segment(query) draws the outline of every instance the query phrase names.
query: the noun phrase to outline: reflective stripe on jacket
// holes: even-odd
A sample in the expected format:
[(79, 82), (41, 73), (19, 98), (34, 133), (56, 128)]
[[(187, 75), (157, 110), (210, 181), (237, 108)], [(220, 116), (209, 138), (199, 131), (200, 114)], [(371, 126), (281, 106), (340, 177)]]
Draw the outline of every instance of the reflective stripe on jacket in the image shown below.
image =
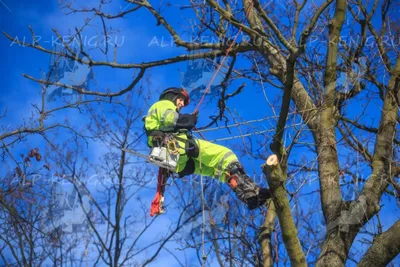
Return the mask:
[[(172, 132), (174, 131), (179, 115), (176, 110), (176, 106), (171, 101), (167, 100), (161, 100), (152, 105), (149, 110), (145, 118), (145, 128), (148, 133), (153, 131)], [(148, 144), (152, 147), (152, 136), (148, 135)]]
[(176, 107), (171, 101), (167, 100), (161, 100), (152, 105), (149, 110), (145, 119), (145, 127), (147, 131), (151, 131), (158, 130), (166, 132), (170, 132), (174, 130), (177, 121), (179, 116), (178, 112), (176, 111)]
[[(188, 130), (190, 131), (196, 124), (197, 120), (197, 116), (193, 114), (186, 114), (178, 113), (175, 105), (172, 101), (168, 100), (162, 100), (157, 102), (150, 108), (146, 117), (145, 118), (145, 126), (148, 136), (150, 136), (152, 132), (156, 131), (167, 132), (177, 132), (182, 129)], [(151, 146), (150, 139), (149, 137), (149, 145)]]

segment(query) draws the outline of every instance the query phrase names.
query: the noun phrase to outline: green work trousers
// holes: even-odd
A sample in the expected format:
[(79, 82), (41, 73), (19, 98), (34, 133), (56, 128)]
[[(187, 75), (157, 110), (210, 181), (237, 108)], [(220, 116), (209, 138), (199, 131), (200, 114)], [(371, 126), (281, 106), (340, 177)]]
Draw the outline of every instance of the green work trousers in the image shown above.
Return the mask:
[[(227, 169), (230, 163), (234, 162), (238, 162), (237, 156), (229, 149), (223, 146), (206, 141), (197, 139), (194, 140), (198, 146), (199, 150), (199, 155), (196, 157), (192, 157), (195, 164), (195, 168), (194, 173), (215, 178), (217, 178), (222, 182), (226, 182), (227, 175), (229, 176)], [(176, 140), (177, 146), (180, 156), (176, 170), (177, 173), (181, 171), (185, 168), (187, 162), (190, 158), (186, 154), (185, 146), (187, 138), (185, 133), (177, 135), (178, 139)]]

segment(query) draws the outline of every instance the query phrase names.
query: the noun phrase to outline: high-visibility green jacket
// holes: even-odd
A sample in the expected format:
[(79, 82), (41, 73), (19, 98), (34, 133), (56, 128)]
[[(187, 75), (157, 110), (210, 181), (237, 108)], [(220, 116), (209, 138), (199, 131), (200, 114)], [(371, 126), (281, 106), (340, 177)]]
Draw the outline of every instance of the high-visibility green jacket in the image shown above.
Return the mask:
[[(184, 132), (176, 135), (176, 142), (180, 156), (177, 167), (175, 171), (182, 177), (193, 173), (218, 178), (220, 181), (225, 182), (228, 165), (234, 162), (238, 162), (236, 155), (229, 149), (223, 146), (202, 140), (195, 140)], [(153, 147), (153, 135), (159, 135), (160, 132), (165, 133), (176, 133), (183, 129), (192, 130), (196, 123), (196, 115), (190, 114), (182, 114), (178, 112), (174, 103), (169, 100), (160, 100), (151, 106), (145, 118), (145, 127), (148, 138), (148, 146)], [(195, 156), (189, 155), (193, 147), (191, 144), (195, 144), (197, 151)]]
[(178, 113), (175, 105), (172, 101), (168, 100), (160, 100), (151, 106), (149, 110), (145, 119), (145, 127), (147, 132), (148, 138), (148, 145), (152, 147), (152, 134), (158, 131), (166, 133), (173, 133), (177, 132), (182, 129), (191, 130), (195, 126), (196, 122), (196, 116), (192, 114), (182, 114)]

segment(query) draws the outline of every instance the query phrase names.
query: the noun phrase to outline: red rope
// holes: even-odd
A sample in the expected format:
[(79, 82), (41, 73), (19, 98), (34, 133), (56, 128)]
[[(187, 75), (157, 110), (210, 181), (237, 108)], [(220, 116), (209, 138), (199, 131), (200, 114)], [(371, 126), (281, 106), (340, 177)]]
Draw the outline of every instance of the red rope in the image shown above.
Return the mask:
[(157, 191), (155, 196), (151, 204), (150, 216), (152, 217), (155, 215), (160, 213), (160, 201), (163, 194), (162, 190), (163, 182), (164, 184), (163, 174), (163, 170), (160, 166), (158, 174), (158, 178)]
[[(196, 132), (203, 138), (201, 139), (206, 140), (204, 136), (201, 132)], [(195, 131), (199, 131), (198, 130), (195, 126), (194, 129)]]
[[(219, 72), (229, 53), (232, 49), (236, 42), (237, 37), (238, 37), (242, 30), (242, 28), (241, 26), (233, 41), (227, 50), (225, 55), (219, 65), (217, 69), (207, 87), (195, 110), (195, 112), (198, 112), (198, 110), (204, 99), (206, 94), (207, 94), (211, 87), (211, 86)], [(253, 5), (253, 3), (252, 1), (246, 12), (246, 16), (247, 18), (249, 14), (252, 9)]]

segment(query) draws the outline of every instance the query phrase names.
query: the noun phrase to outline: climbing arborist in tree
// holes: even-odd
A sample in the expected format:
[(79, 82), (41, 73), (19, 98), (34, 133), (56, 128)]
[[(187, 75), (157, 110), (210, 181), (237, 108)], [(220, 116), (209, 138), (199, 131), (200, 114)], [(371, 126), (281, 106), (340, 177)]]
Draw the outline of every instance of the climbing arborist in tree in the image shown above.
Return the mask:
[(179, 159), (175, 171), (180, 177), (192, 174), (200, 174), (211, 177), (217, 178), (222, 182), (227, 182), (234, 191), (239, 199), (245, 203), (249, 209), (254, 209), (264, 204), (270, 196), (269, 190), (265, 188), (259, 188), (245, 172), (238, 160), (237, 156), (229, 149), (223, 146), (211, 143), (206, 141), (193, 138), (191, 131), (196, 125), (198, 117), (198, 112), (191, 114), (181, 114), (181, 109), (189, 104), (190, 99), (186, 89), (173, 87), (164, 90), (159, 97), (159, 101), (151, 106), (144, 120), (149, 147), (164, 145), (163, 140), (171, 140), (171, 135), (179, 153)]

